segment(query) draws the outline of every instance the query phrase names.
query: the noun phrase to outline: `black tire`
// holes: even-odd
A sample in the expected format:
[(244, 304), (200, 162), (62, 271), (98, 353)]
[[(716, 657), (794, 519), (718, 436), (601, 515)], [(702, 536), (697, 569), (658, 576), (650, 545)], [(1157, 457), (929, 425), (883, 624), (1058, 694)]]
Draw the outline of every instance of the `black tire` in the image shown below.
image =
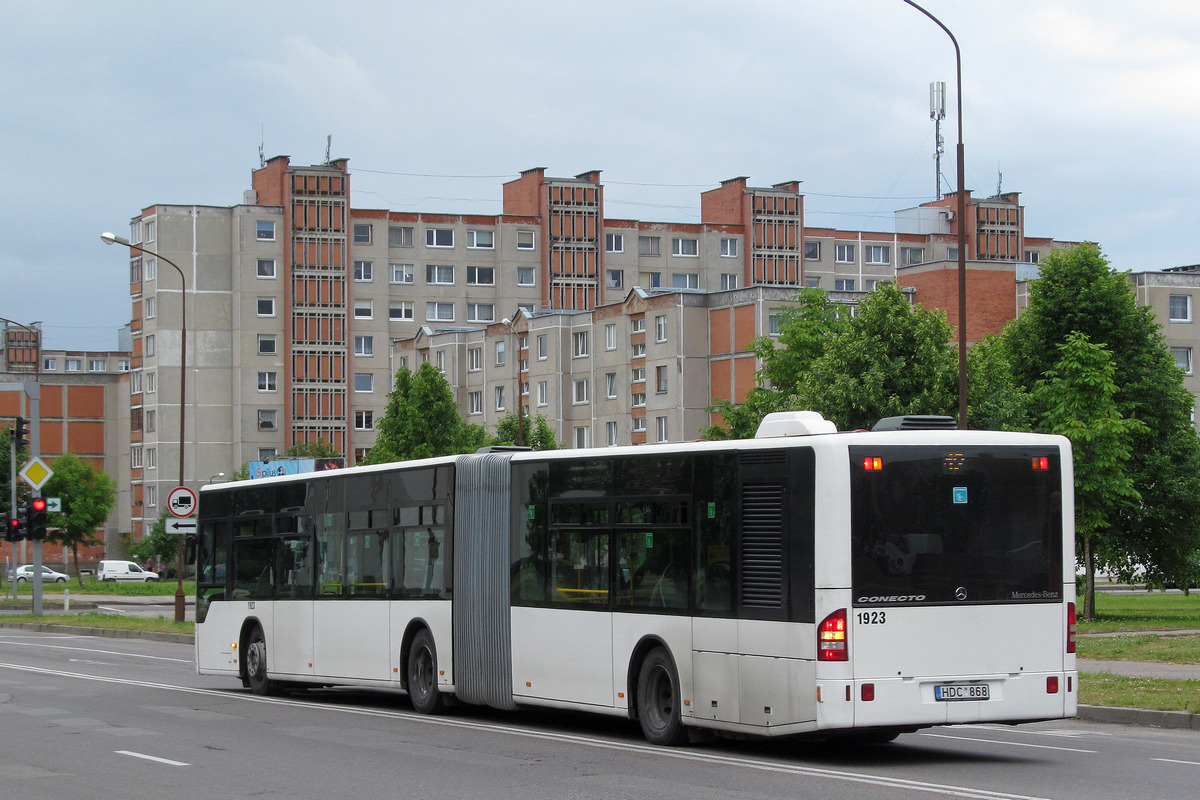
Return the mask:
[(28, 579), (23, 576), (18, 576), (16, 579), (17, 584), (25, 582)]
[(429, 715), (439, 713), (444, 707), (444, 696), (440, 693), (437, 683), (437, 656), (432, 634), (426, 629), (422, 629), (414, 638), (410, 647), (406, 668), (406, 688), (415, 710), (420, 713)]
[(637, 707), (638, 717), (644, 736), (652, 745), (673, 746), (684, 743), (687, 739), (687, 731), (681, 721), (680, 712), (681, 701), (677, 673), (669, 654), (665, 648), (657, 647), (649, 652), (641, 664), (637, 684)]
[(245, 652), (245, 669), (248, 683), (253, 693), (260, 696), (267, 696), (279, 693), (279, 684), (268, 677), (267, 650), (264, 633), (260, 627), (255, 627), (248, 640)]
[(63, 578), (59, 577), (61, 578), (57, 578), (55, 582), (58, 583), (66, 583), (67, 579)]

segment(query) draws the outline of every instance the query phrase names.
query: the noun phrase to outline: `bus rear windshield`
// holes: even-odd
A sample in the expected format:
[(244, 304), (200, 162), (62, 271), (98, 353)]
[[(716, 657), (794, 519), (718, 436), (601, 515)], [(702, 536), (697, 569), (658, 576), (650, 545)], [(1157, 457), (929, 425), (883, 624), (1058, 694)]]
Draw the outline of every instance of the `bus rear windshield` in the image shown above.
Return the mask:
[(1060, 456), (1057, 448), (998, 447), (856, 446), (850, 448), (853, 598), (855, 606), (1053, 602), (1062, 600), (1062, 525)]

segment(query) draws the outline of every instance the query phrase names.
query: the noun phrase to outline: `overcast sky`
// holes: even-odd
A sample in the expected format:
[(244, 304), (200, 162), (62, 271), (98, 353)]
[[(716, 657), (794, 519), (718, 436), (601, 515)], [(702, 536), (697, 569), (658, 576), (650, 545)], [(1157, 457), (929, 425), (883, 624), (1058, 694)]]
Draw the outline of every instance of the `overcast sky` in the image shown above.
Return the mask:
[[(546, 167), (553, 177), (602, 169), (608, 217), (698, 222), (700, 192), (742, 174), (757, 186), (801, 179), (808, 226), (892, 231), (892, 211), (932, 199), (936, 190), (927, 86), (935, 80), (947, 81), (945, 188), (955, 181), (954, 52), (948, 36), (903, 0), (687, 0), (360, 2), (66, 2), (46, 1), (8, 6), (0, 32), (0, 138), (6, 163), (0, 218), (0, 316), (43, 323), (48, 349), (116, 349), (118, 328), (129, 320), (127, 251), (102, 245), (101, 231), (127, 232), (129, 218), (152, 203), (237, 205), (259, 161), (258, 148), (303, 166), (322, 162), (330, 134), (333, 157), (349, 158), (354, 206), (415, 212), (498, 213), (502, 183), (528, 167)], [(1001, 0), (924, 0), (962, 47), (966, 187), (983, 196), (1002, 190), (1022, 192), (1027, 235), (1098, 241), (1116, 268), (1146, 270), (1200, 262), (1195, 236), (1200, 110), (1200, 6), (1192, 0)]]

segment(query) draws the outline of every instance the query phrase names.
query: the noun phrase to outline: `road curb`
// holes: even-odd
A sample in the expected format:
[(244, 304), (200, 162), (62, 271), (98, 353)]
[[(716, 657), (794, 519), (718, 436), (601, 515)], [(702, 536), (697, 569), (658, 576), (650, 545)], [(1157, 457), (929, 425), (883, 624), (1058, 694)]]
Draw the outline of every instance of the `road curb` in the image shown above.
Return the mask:
[(63, 633), (92, 636), (107, 638), (134, 638), (177, 643), (194, 644), (194, 635), (147, 631), (62, 625), (44, 623), (0, 622), (0, 628), (4, 628), (36, 631), (40, 632)]
[(1200, 730), (1200, 715), (1187, 712), (1172, 712), (1130, 708), (1083, 705), (1078, 705), (1077, 718), (1098, 722), (1142, 725), (1166, 728)]

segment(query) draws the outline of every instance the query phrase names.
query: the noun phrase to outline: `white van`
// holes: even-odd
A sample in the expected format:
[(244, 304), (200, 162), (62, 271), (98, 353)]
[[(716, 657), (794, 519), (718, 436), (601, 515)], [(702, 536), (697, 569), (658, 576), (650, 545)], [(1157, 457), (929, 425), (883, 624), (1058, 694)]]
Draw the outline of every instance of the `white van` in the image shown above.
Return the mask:
[(106, 560), (99, 563), (96, 576), (99, 581), (121, 581), (152, 582), (160, 580), (158, 573), (147, 571), (134, 562), (130, 561), (118, 561)]

